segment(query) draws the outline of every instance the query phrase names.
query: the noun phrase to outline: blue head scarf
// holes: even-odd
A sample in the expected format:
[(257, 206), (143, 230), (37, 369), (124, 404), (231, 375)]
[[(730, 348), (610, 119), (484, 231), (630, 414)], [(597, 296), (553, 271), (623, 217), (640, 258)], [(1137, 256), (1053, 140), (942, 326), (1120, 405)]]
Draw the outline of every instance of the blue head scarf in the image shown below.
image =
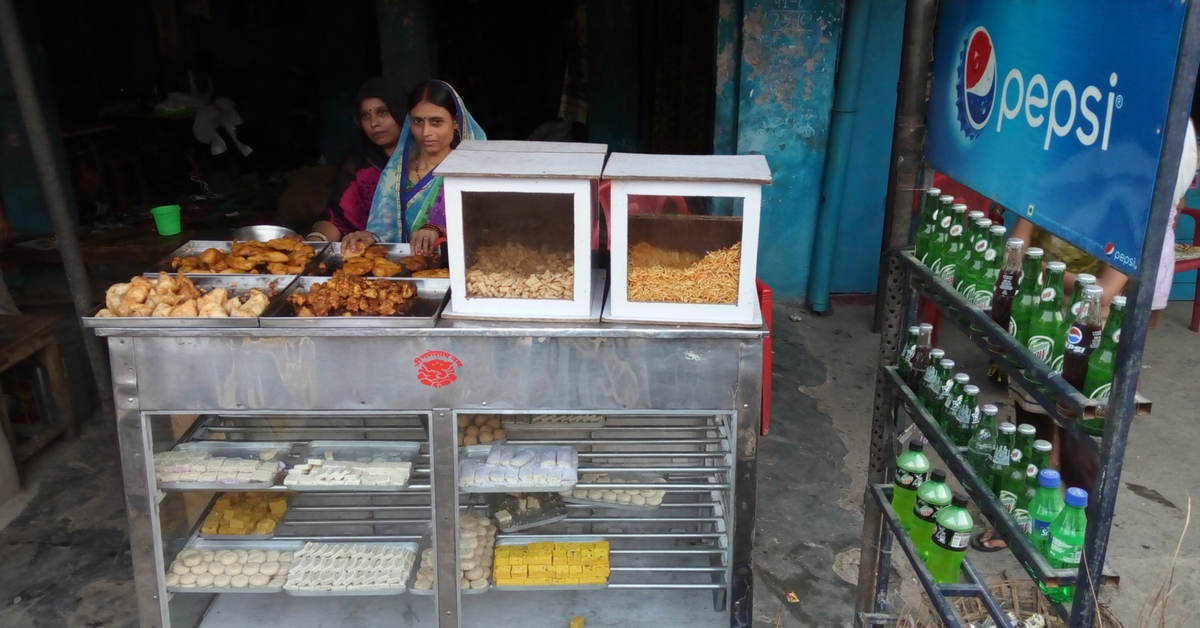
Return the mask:
[[(442, 177), (436, 174), (436, 168), (411, 187), (407, 186), (408, 165), (419, 149), (418, 140), (411, 135), (410, 116), (406, 115), (398, 144), (401, 149), (394, 152), (382, 172), (374, 196), (366, 229), (374, 234), (380, 242), (408, 242), (411, 234), (426, 223), (431, 209), (441, 193)], [(461, 140), (486, 140), (485, 133), (467, 110), (460, 96), (450, 85), (436, 80), (452, 94), (456, 110), (457, 132), (451, 146), (456, 147)]]

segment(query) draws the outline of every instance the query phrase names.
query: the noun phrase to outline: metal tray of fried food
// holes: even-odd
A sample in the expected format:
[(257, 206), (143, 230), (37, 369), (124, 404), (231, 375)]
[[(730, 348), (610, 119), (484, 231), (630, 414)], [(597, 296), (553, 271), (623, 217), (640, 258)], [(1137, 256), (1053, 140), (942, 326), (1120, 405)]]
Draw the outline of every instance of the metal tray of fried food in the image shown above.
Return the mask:
[[(346, 258), (342, 258), (342, 243), (330, 243), (321, 254), (313, 258), (312, 266), (307, 270), (307, 275), (326, 277), (332, 276), (346, 264)], [(398, 263), (403, 257), (412, 257), (412, 247), (406, 244), (376, 244), (371, 247), (379, 247), (385, 251), (384, 256), (390, 262)], [(413, 277), (413, 271), (401, 266), (400, 274), (393, 276), (398, 277)], [(426, 257), (427, 271), (438, 267), (436, 259)], [(415, 277), (415, 279), (427, 279), (427, 277)], [(370, 272), (363, 276), (371, 276)]]
[[(191, 240), (184, 244), (161, 260), (149, 274), (160, 272), (178, 272), (172, 263), (175, 258), (194, 257), (198, 256), (208, 249), (216, 249), (225, 253), (229, 253), (234, 241), (214, 240)], [(314, 254), (301, 272), (309, 270), (315, 260), (322, 255), (329, 245), (323, 242), (303, 242), (303, 244), (313, 248)], [(184, 274), (191, 276), (247, 275), (270, 274), (265, 272), (242, 271), (218, 273), (207, 271), (191, 271)], [(294, 276), (302, 273), (290, 273)]]
[(270, 304), (259, 318), (260, 326), (274, 328), (415, 328), (434, 327), (445, 305), (449, 291), (449, 279), (416, 279), (400, 278), (374, 279), (378, 281), (404, 281), (417, 284), (417, 297), (413, 307), (406, 315), (386, 316), (347, 316), (301, 317), (295, 315), (294, 307), (287, 299), (297, 291), (306, 292), (312, 285), (329, 281), (327, 277), (300, 277)]
[[(122, 329), (161, 328), (251, 328), (259, 326), (259, 317), (102, 317), (95, 315), (106, 306), (102, 304), (81, 320), (84, 327)], [(205, 293), (217, 288), (226, 288), (229, 297), (246, 297), (251, 289), (258, 289), (274, 302), (296, 280), (296, 276), (254, 275), (188, 275), (197, 289)], [(264, 312), (271, 309), (270, 302)]]

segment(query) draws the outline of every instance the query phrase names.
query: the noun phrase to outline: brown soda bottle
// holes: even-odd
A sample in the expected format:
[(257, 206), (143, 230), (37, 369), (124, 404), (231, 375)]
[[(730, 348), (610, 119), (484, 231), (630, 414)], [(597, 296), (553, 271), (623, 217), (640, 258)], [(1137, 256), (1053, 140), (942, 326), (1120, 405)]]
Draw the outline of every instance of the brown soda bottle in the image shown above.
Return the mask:
[[(1003, 263), (993, 291), (991, 317), (1005, 332), (1009, 329), (1012, 307), (1019, 286), (1023, 268), (1022, 250), (1024, 246), (1024, 240), (1017, 238), (1011, 238), (1006, 241)], [(993, 351), (1001, 352), (1002, 348), (989, 337), (988, 345)]]
[(1080, 312), (1066, 334), (1064, 351), (1062, 377), (1076, 389), (1082, 392), (1086, 378), (1090, 356), (1099, 345), (1101, 334), (1100, 318), (1101, 314), (1101, 298), (1104, 290), (1099, 286), (1092, 285), (1084, 288)]

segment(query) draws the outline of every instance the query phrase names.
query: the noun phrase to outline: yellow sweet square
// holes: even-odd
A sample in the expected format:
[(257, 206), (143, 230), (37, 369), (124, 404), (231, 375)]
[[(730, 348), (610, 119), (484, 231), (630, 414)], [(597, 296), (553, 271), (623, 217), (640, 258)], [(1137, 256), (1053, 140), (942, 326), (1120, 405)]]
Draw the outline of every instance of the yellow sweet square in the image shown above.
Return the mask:
[(509, 564), (516, 566), (521, 565), (525, 565), (527, 557), (520, 555), (511, 555), (508, 560)]
[(514, 577), (510, 579), (510, 586), (523, 586), (527, 584), (527, 578), (523, 577)]
[(583, 573), (583, 566), (581, 565), (573, 564), (568, 566), (568, 573), (571, 575), (577, 576)]
[(287, 501), (283, 499), (279, 499), (273, 500), (269, 503), (269, 509), (273, 514), (280, 515), (284, 513), (287, 509)]
[(217, 534), (219, 526), (216, 522), (212, 523), (206, 522), (202, 527), (202, 533), (207, 534)]
[(552, 567), (548, 565), (543, 565), (540, 564), (536, 565), (528, 565), (528, 572), (530, 576), (537, 575), (547, 575), (552, 573)]
[(563, 564), (558, 564), (553, 567), (554, 571), (554, 575), (557, 577), (564, 577), (569, 575), (569, 565)]
[(494, 565), (493, 570), (493, 576), (498, 580), (503, 579), (507, 579), (511, 577), (511, 569), (506, 565)]
[(214, 505), (214, 509), (218, 511), (222, 511), (231, 508), (231, 500), (227, 497), (222, 497), (217, 499)]
[(558, 579), (558, 583), (565, 585), (579, 585), (581, 580), (579, 576), (569, 576), (562, 578)]
[(538, 577), (530, 577), (525, 580), (527, 585), (543, 586), (553, 584), (553, 580), (548, 576), (540, 576)]
[(510, 570), (511, 576), (515, 578), (518, 577), (525, 578), (528, 574), (528, 566), (522, 564), (520, 565), (512, 565)]
[(494, 557), (494, 564), (497, 566), (508, 566), (510, 563), (510, 556), (506, 554), (505, 555), (497, 554)]

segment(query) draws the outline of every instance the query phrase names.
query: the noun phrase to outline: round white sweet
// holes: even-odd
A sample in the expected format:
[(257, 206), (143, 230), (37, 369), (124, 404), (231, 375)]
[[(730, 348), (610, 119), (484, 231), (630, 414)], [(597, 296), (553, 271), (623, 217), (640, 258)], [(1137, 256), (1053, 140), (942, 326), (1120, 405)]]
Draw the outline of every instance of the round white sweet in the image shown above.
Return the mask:
[(243, 588), (248, 586), (249, 582), (249, 577), (244, 575), (239, 574), (232, 577), (230, 583), (232, 587), (239, 588)]
[(631, 503), (631, 496), (626, 492), (622, 492), (616, 495), (616, 502), (623, 504), (627, 504)]
[(484, 589), (488, 588), (489, 584), (487, 579), (483, 578), (481, 578), (470, 581), (470, 589)]
[(215, 553), (211, 550), (201, 550), (200, 554), (204, 562), (211, 562), (214, 558)]
[(225, 566), (225, 573), (232, 576), (241, 574), (244, 566), (239, 563), (234, 563)]
[(235, 552), (227, 550), (220, 551), (215, 557), (217, 561), (224, 565), (230, 565), (238, 562), (238, 558)]
[(248, 563), (242, 566), (242, 574), (247, 576), (251, 576), (259, 574), (260, 570), (261, 563)]
[(657, 506), (661, 505), (663, 501), (663, 496), (656, 495), (652, 497), (646, 498), (646, 504), (652, 506)]
[(266, 560), (263, 562), (279, 562), (280, 552), (277, 550), (267, 550), (265, 553)]
[(211, 587), (214, 582), (214, 576), (208, 573), (197, 575), (196, 583), (198, 587)]
[(598, 489), (592, 489), (587, 491), (587, 499), (595, 501), (598, 501), (602, 499), (603, 491)]
[(267, 585), (269, 587), (282, 587), (286, 582), (286, 578), (278, 576), (270, 579)]
[(180, 581), (180, 575), (172, 572), (165, 575), (165, 585), (169, 587), (173, 587), (178, 585)]
[(460, 581), (460, 589), (469, 589), (470, 587), (470, 581), (465, 578), (461, 578)]
[(208, 573), (215, 575), (220, 575), (225, 573), (226, 566), (219, 562), (208, 563)]
[(203, 560), (201, 556), (197, 554), (192, 554), (187, 556), (182, 559), (184, 565), (188, 567), (194, 567), (201, 564)]
[(188, 573), (180, 576), (180, 586), (195, 586), (197, 579), (197, 574)]
[(265, 562), (259, 568), (259, 573), (269, 576), (273, 576), (277, 574), (280, 566), (278, 562)]
[(258, 550), (252, 550), (248, 552), (246, 563), (262, 563), (266, 562), (266, 555), (264, 551)]
[(232, 551), (234, 551), (237, 558), (237, 563), (243, 563), (247, 562), (247, 558), (249, 553), (245, 550), (241, 549), (237, 549)]
[(473, 557), (460, 560), (460, 571), (468, 571), (477, 567), (478, 563)]
[(229, 587), (231, 580), (231, 576), (224, 574), (214, 576), (213, 586), (221, 588)]
[(587, 499), (589, 492), (587, 489), (574, 489), (570, 492), (570, 496), (577, 499)]
[(208, 573), (208, 568), (207, 564), (202, 563), (195, 566), (190, 567), (190, 573), (197, 575), (204, 574)]
[(646, 497), (640, 495), (635, 495), (631, 497), (631, 504), (638, 506), (644, 506), (646, 503)]
[(462, 576), (466, 578), (473, 581), (482, 578), (484, 574), (484, 571), (482, 567), (477, 567), (467, 571)]
[(248, 582), (251, 587), (260, 588), (265, 587), (270, 581), (271, 577), (267, 575), (261, 574), (254, 575), (250, 577)]
[(278, 562), (285, 563), (290, 563), (294, 561), (294, 552), (281, 552), (278, 558)]
[(617, 496), (615, 492), (610, 490), (604, 490), (601, 497), (604, 501), (612, 502), (616, 501)]
[(171, 566), (171, 573), (178, 575), (182, 575), (190, 573), (190, 567), (186, 566), (182, 562), (178, 561), (173, 562)]

